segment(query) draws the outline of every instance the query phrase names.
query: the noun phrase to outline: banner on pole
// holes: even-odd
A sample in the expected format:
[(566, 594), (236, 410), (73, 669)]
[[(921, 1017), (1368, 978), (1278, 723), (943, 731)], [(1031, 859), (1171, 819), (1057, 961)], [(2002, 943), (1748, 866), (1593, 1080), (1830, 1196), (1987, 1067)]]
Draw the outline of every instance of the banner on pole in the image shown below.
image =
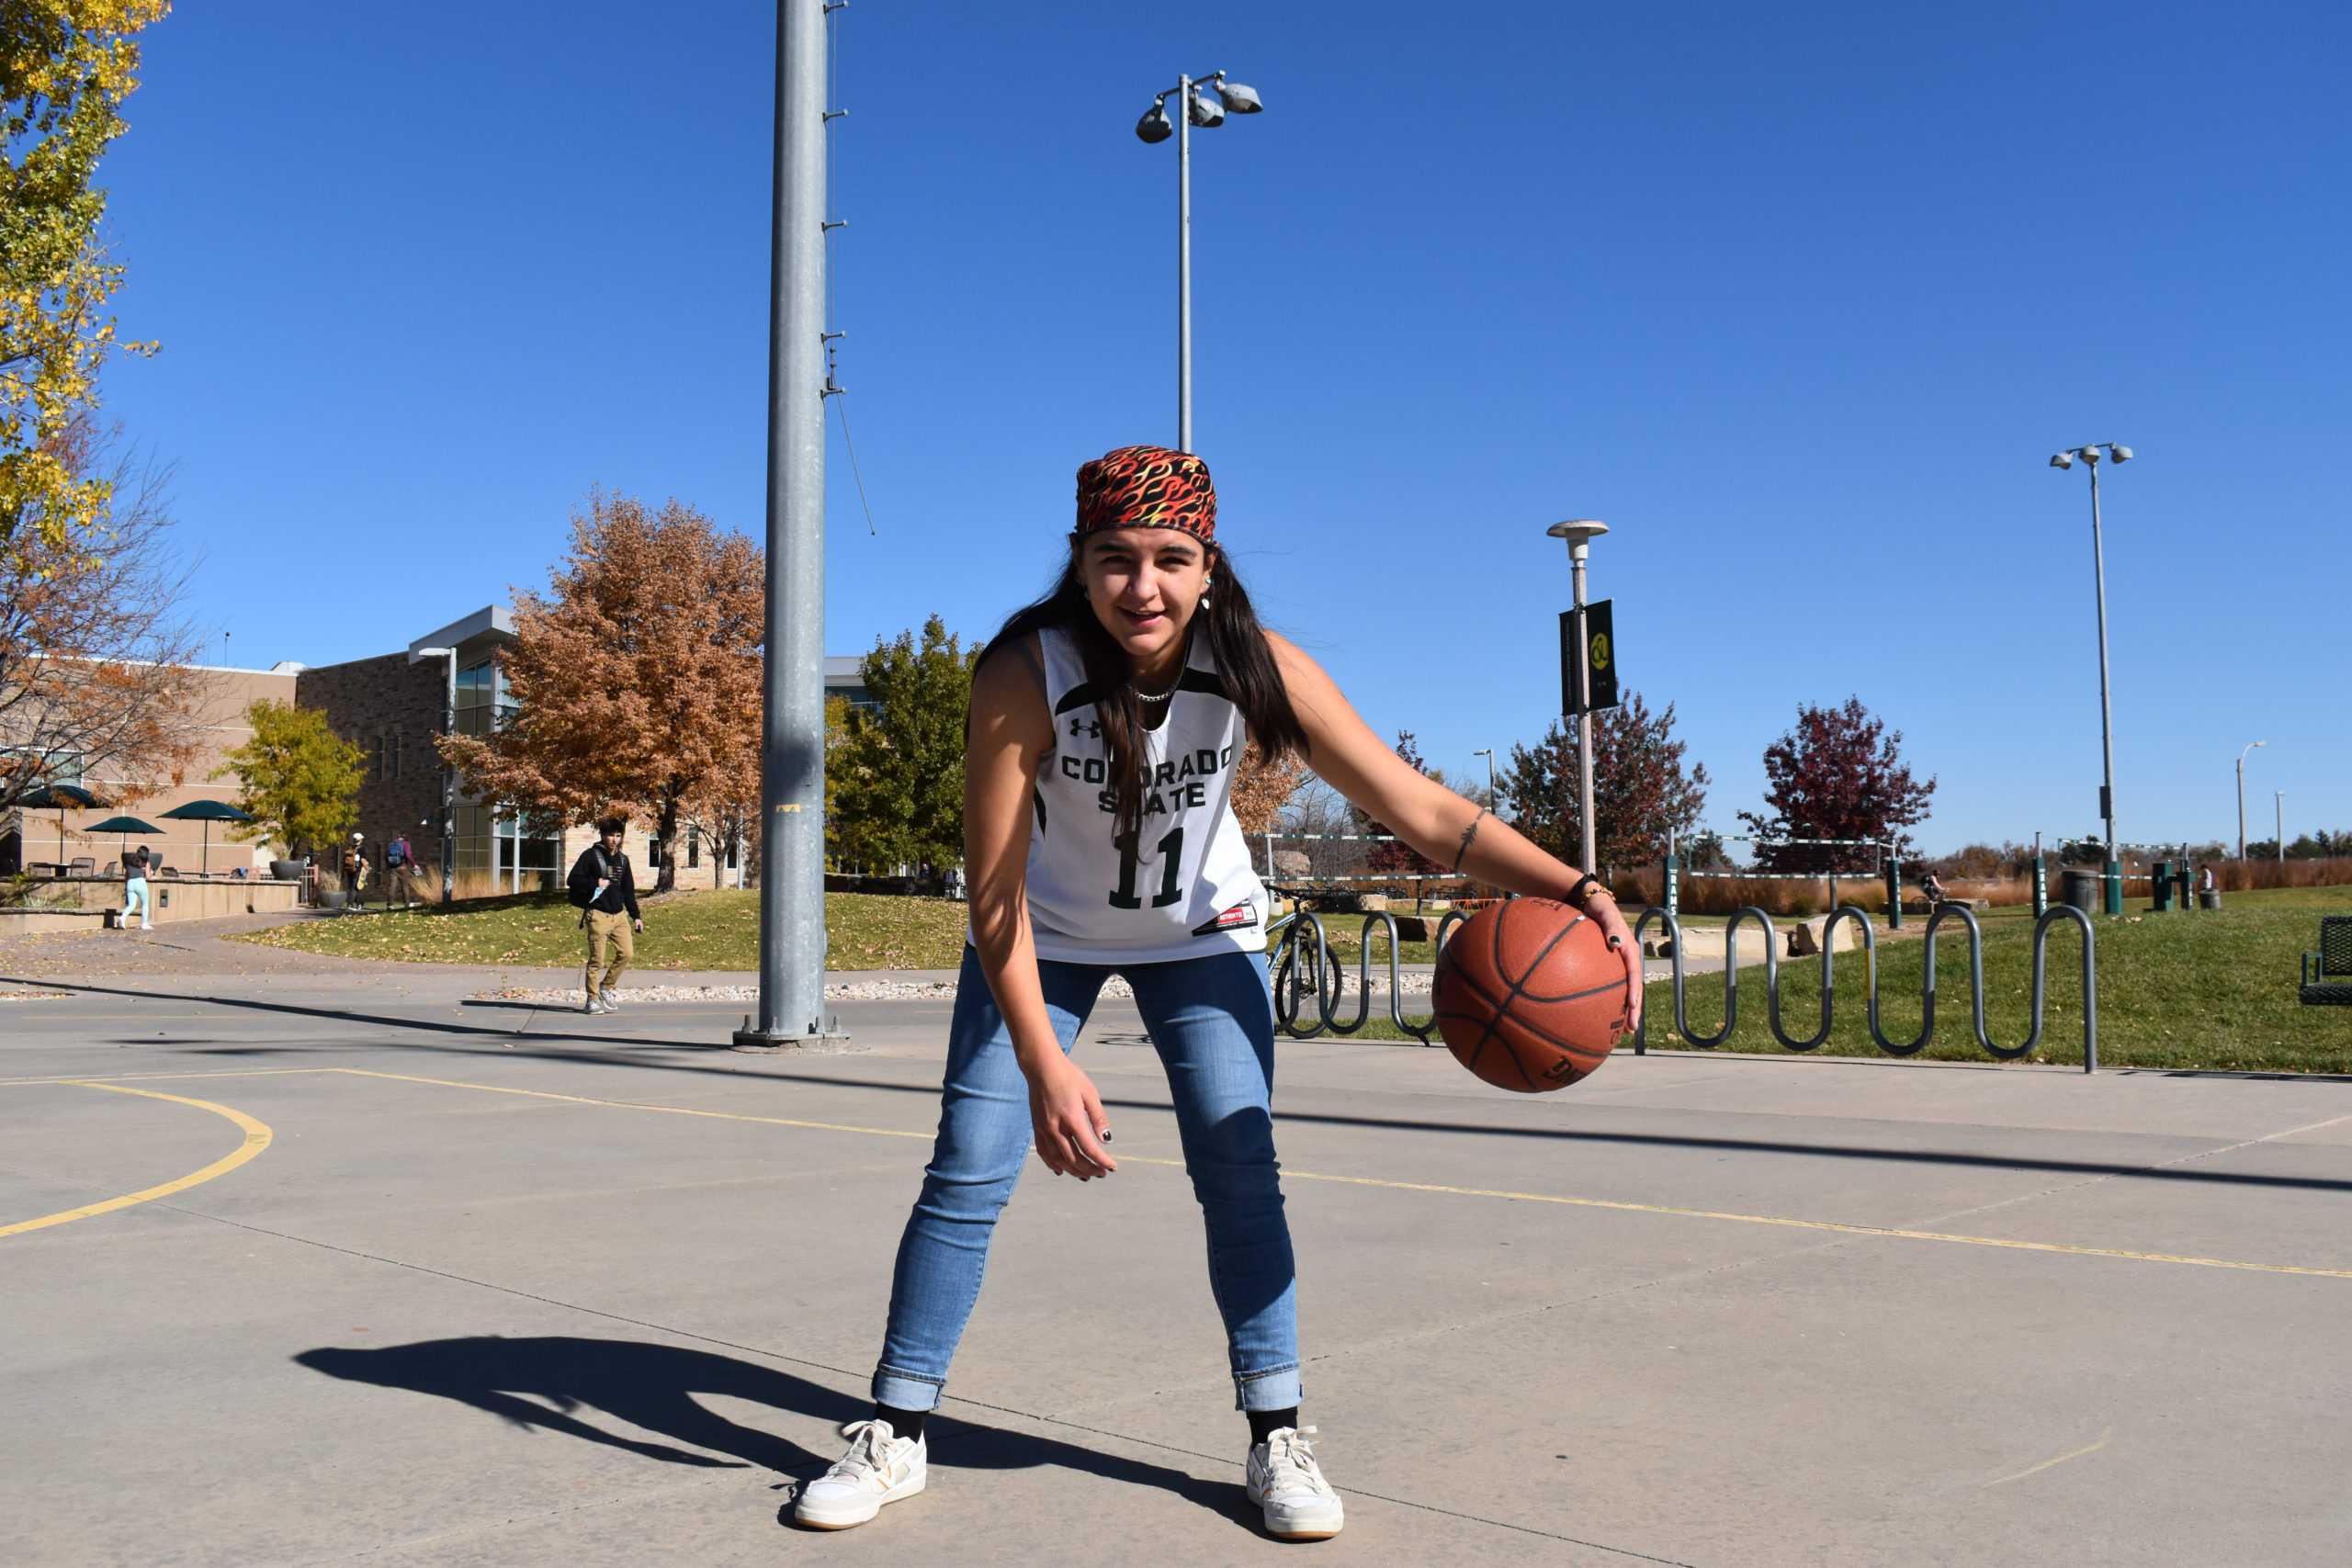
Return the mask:
[[(1581, 629), (1577, 625), (1578, 612), (1573, 609), (1560, 612), (1563, 716), (1576, 716), (1619, 705), (1620, 700), (1613, 627), (1613, 601), (1604, 599), (1584, 606)], [(1578, 642), (1584, 646), (1589, 675), (1589, 689), (1579, 684)]]

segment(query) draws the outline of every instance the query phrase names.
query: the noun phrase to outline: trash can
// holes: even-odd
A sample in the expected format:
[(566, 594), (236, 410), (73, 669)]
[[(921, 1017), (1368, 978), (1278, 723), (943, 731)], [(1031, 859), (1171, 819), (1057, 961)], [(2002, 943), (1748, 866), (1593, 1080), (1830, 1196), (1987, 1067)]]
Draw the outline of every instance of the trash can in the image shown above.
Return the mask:
[(2098, 915), (2101, 908), (2100, 875), (2097, 869), (2068, 867), (2062, 870), (2059, 902), (2075, 908), (2088, 915)]
[(2199, 896), (2199, 905), (2201, 909), (2210, 910), (2219, 910), (2222, 907), (2222, 897), (2220, 889), (2200, 889)]

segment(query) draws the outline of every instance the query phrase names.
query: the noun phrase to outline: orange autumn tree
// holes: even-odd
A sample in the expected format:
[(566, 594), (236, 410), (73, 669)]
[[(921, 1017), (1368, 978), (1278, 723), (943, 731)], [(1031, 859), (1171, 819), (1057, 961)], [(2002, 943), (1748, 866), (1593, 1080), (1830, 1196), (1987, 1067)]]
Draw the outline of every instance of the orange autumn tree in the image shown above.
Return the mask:
[(1256, 747), (1250, 748), (1236, 770), (1231, 791), (1232, 810), (1245, 833), (1254, 836), (1272, 831), (1279, 813), (1306, 780), (1307, 769), (1296, 756), (1285, 756), (1279, 764), (1269, 766), (1262, 761)]
[(634, 498), (598, 492), (573, 520), (572, 549), (551, 571), (548, 594), (514, 593), (514, 642), (499, 655), (514, 708), (489, 735), (447, 737), (439, 748), (478, 796), (526, 816), (576, 824), (610, 811), (652, 821), (662, 853), (657, 886), (673, 888), (680, 820), (721, 821), (759, 799), (764, 558), (757, 547), (673, 498), (655, 513)]

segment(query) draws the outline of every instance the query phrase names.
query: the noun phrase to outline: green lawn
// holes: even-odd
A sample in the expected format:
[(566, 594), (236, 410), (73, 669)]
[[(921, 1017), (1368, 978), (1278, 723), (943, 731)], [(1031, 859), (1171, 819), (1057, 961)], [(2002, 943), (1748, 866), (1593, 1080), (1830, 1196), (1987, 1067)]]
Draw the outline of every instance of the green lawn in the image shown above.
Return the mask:
[[(306, 952), (399, 962), (569, 966), (581, 962), (580, 914), (559, 895), (529, 895), (404, 911), (376, 910), (275, 928), (234, 939)], [(958, 900), (838, 893), (827, 895), (828, 969), (956, 969), (962, 961), (967, 906)], [(643, 901), (649, 930), (638, 940), (636, 965), (650, 969), (754, 970), (757, 966), (758, 911), (755, 891), (678, 893)], [(1326, 918), (1334, 950), (1352, 966), (1360, 946), (1361, 915)], [(1404, 944), (1401, 961), (1430, 964), (1436, 955), (1430, 942)], [(1385, 970), (1385, 943), (1375, 943), (1374, 970)]]
[[(529, 895), (409, 911), (376, 911), (273, 928), (234, 939), (305, 952), (398, 962), (577, 966), (583, 956), (578, 912), (559, 895)], [(827, 895), (828, 969), (953, 969), (962, 963), (966, 905), (949, 900), (854, 894)], [(637, 968), (754, 971), (758, 966), (758, 897), (755, 891), (679, 893), (641, 900), (648, 930), (637, 939)]]
[[(2352, 913), (2352, 887), (2231, 893), (2220, 913), (2143, 915), (2096, 922), (2101, 1066), (2352, 1073), (2352, 1010), (2301, 1007), (2295, 1000), (2299, 954), (2314, 947), (2320, 915)], [(2030, 911), (2003, 908), (1983, 912), (1987, 1031), (1999, 1045), (2019, 1044), (2030, 1029)], [(1936, 1037), (1921, 1055), (1931, 1059), (1986, 1061), (1971, 1032), (1966, 932), (1950, 922), (1938, 933)], [(2082, 1022), (2079, 941), (2068, 925), (2052, 931), (2044, 1035), (2030, 1061), (2080, 1064)], [(1905, 1044), (1920, 1032), (1926, 947), (1912, 940), (1883, 944), (1879, 955), (1882, 1032)], [(1833, 1032), (1819, 1051), (1829, 1055), (1878, 1055), (1866, 1028), (1864, 955), (1848, 952), (1834, 958)], [(1781, 962), (1782, 1028), (1797, 1039), (1813, 1034), (1822, 1017), (1819, 958)], [(1762, 965), (1744, 964), (1739, 976), (1737, 1024), (1724, 1051), (1779, 1053), (1769, 1027)], [(1692, 976), (1686, 982), (1686, 1014), (1694, 1031), (1710, 1035), (1724, 1022), (1724, 987), (1719, 976)], [(1682, 1047), (1671, 1035), (1672, 986), (1663, 980), (1648, 987), (1649, 1042), (1659, 1049)], [(1399, 1038), (1377, 1013), (1363, 1038)], [(1427, 1017), (1427, 998), (1407, 998), (1408, 1017)], [(1352, 995), (1340, 1009), (1342, 1018), (1353, 1016)]]

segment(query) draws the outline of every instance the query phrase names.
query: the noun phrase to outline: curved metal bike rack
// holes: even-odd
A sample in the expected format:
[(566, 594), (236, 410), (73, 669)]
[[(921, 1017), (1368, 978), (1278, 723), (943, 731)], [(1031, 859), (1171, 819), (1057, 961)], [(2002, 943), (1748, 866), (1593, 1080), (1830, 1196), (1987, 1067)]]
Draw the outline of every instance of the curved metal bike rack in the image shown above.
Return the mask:
[[(1894, 1056), (1916, 1055), (1932, 1042), (1936, 1024), (1937, 982), (1935, 954), (1939, 927), (1953, 919), (1964, 924), (1969, 946), (1971, 1021), (1977, 1046), (1998, 1059), (2017, 1059), (2035, 1051), (2042, 1040), (2048, 935), (2052, 925), (2068, 919), (2081, 930), (2084, 1006), (2084, 1072), (2097, 1071), (2095, 932), (2088, 916), (2069, 905), (2054, 905), (2036, 920), (2032, 949), (2031, 992), (2032, 1029), (2023, 1043), (2002, 1047), (1991, 1039), (1984, 1021), (1983, 934), (1973, 911), (1964, 905), (1945, 902), (1930, 912), (1925, 933), (1923, 1017), (1918, 1037), (1904, 1043), (1889, 1040), (1881, 1028), (1874, 931), (1868, 916), (1855, 906), (1840, 906), (1829, 916), (1821, 931), (1821, 1019), (1817, 1031), (1802, 1040), (1792, 1037), (1782, 1025), (1779, 987), (1778, 936), (1770, 915), (1752, 906), (1736, 911), (1724, 927), (1724, 1023), (1713, 1035), (1701, 1036), (1688, 1024), (1683, 942), (1679, 921), (1660, 907), (1644, 909), (1633, 927), (1636, 943), (1654, 923), (1662, 927), (1670, 942), (1675, 1032), (1693, 1049), (1715, 1049), (1730, 1037), (1738, 1018), (1736, 930), (1749, 919), (1763, 928), (1768, 1022), (1780, 1047), (1800, 1053), (1815, 1050), (1827, 1040), (1834, 1020), (1832, 934), (1840, 920), (1851, 920), (1860, 931), (1866, 971), (1867, 1024), (1877, 1048)], [(1635, 1054), (1646, 1054), (1647, 1012), (1634, 1036)]]
[[(1366, 913), (1358, 966), (1359, 1003), (1354, 1019), (1342, 1022), (1332, 1015), (1341, 989), (1341, 971), (1319, 913), (1303, 910), (1275, 921), (1269, 930), (1282, 938), (1272, 964), (1271, 976), (1276, 1028), (1297, 1039), (1313, 1039), (1322, 1034), (1351, 1035), (1362, 1029), (1371, 1011), (1370, 962), (1374, 930), (1385, 931), (1387, 942), (1389, 1020), (1399, 1031), (1429, 1046), (1436, 1031), (1435, 1016), (1415, 1023), (1402, 1013), (1397, 931), (1394, 916), (1385, 911)], [(1441, 952), (1454, 927), (1470, 918), (1456, 908), (1441, 919), (1432, 945)], [(1313, 995), (1318, 1020), (1310, 1026), (1298, 1022), (1303, 999)]]

